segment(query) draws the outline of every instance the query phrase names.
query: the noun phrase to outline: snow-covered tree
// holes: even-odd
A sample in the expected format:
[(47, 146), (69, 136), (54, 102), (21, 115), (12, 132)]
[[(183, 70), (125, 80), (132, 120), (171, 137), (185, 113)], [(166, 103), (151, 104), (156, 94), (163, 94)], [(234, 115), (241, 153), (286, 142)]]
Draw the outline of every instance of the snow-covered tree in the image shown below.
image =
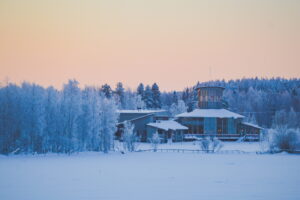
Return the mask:
[(9, 84), (4, 87), (0, 89), (0, 153), (7, 154), (20, 149), (21, 126), (22, 119), (20, 115), (21, 111), (21, 105), (22, 103), (20, 93), (21, 92), (19, 87), (13, 84)]
[(102, 97), (101, 105), (100, 122), (101, 126), (100, 133), (100, 150), (106, 153), (113, 148), (113, 143), (114, 135), (116, 131), (116, 126), (118, 119), (119, 116), (117, 112), (117, 108), (116, 103), (113, 99), (109, 99)]
[[(72, 152), (89, 150), (102, 151), (110, 149), (112, 145), (113, 131), (109, 131), (108, 138), (104, 129), (115, 129), (115, 123), (105, 122), (105, 118), (111, 114), (110, 103), (120, 101), (118, 97), (122, 92), (122, 88), (113, 95), (107, 84), (103, 89), (100, 96), (97, 89), (88, 87), (82, 90), (78, 86), (78, 82), (70, 80), (61, 91), (53, 88), (44, 88), (34, 84), (24, 83), (20, 86), (10, 83), (1, 84), (0, 89), (0, 154), (19, 153)], [(225, 87), (223, 99), (228, 102), (230, 110), (234, 111), (246, 116), (250, 116), (251, 121), (263, 127), (272, 127), (276, 129), (295, 129), (300, 128), (300, 79), (288, 79), (278, 78), (264, 79), (255, 78), (251, 79), (242, 79), (225, 81), (221, 80), (199, 83), (199, 85), (216, 85)], [(197, 94), (193, 86), (181, 92), (162, 92), (160, 98), (162, 108), (179, 113), (185, 111), (185, 105), (191, 110), (195, 108)], [(144, 91), (144, 85), (140, 84), (136, 92), (124, 89), (124, 104), (118, 108), (130, 109), (145, 108), (156, 108), (153, 91), (149, 85)], [(172, 105), (176, 100), (176, 96), (181, 97), (185, 104), (179, 103)]]
[(78, 140), (80, 141), (80, 150), (99, 150), (100, 144), (100, 140), (99, 133), (101, 129), (101, 122), (100, 117), (101, 109), (101, 100), (102, 100), (99, 96), (95, 88), (88, 87), (83, 90), (82, 95), (82, 111), (79, 122), (79, 136)]
[(172, 116), (176, 116), (175, 115), (183, 113), (187, 111), (187, 106), (186, 106), (184, 101), (183, 100), (179, 100), (177, 104), (173, 103), (170, 108), (170, 112)]
[(141, 96), (139, 95), (137, 95), (136, 98), (136, 105), (137, 109), (145, 109), (145, 102), (143, 101)]
[(288, 117), (288, 121), (287, 126), (290, 128), (296, 128), (300, 126), (300, 121), (299, 123), (300, 119), (299, 120), (300, 114), (299, 117), (298, 118), (297, 114), (293, 108), (291, 108), (287, 116)]
[(131, 152), (135, 151), (139, 140), (139, 138), (134, 130), (134, 125), (131, 123), (127, 121), (125, 123), (124, 121), (124, 126), (122, 138), (123, 140), (124, 149)]
[(288, 122), (288, 116), (286, 111), (284, 110), (279, 110), (281, 111), (277, 111), (274, 116), (273, 123), (273, 128), (278, 127), (287, 126)]
[(22, 91), (21, 96), (22, 100), (20, 117), (22, 118), (21, 123), (21, 139), (22, 143), (21, 146), (23, 151), (28, 152), (34, 152), (41, 153), (43, 150), (42, 146), (44, 137), (43, 133), (45, 124), (44, 117), (44, 102), (45, 94), (43, 88), (34, 84), (23, 83), (21, 87)]
[(131, 90), (127, 90), (124, 95), (124, 105), (123, 109), (135, 109), (137, 108), (136, 101), (136, 94), (134, 94)]
[(78, 86), (79, 83), (75, 80), (71, 80), (68, 82), (69, 83), (64, 85), (62, 97), (61, 112), (62, 116), (61, 121), (63, 127), (64, 143), (64, 147), (63, 147), (65, 152), (70, 153), (77, 150), (79, 144), (78, 137), (79, 132), (78, 131), (78, 123), (79, 117), (81, 114), (81, 92)]
[(299, 150), (300, 148), (300, 130), (298, 129), (292, 129), (285, 127), (287, 126), (283, 126), (281, 127), (277, 127), (274, 129), (269, 129), (268, 132), (267, 138), (266, 138), (269, 143), (269, 149), (267, 149), (271, 152), (275, 152), (286, 151), (292, 152), (295, 150)]
[(45, 105), (45, 124), (43, 138), (44, 136), (43, 152), (60, 152), (62, 145), (62, 136), (63, 138), (62, 131), (60, 109), (61, 93), (52, 87), (50, 87), (46, 89)]
[(161, 143), (161, 139), (159, 133), (157, 132), (155, 132), (150, 139), (150, 142), (153, 148), (154, 152), (156, 152), (159, 144)]
[(254, 114), (249, 114), (251, 115), (247, 118), (247, 122), (254, 124), (257, 124), (256, 118)]

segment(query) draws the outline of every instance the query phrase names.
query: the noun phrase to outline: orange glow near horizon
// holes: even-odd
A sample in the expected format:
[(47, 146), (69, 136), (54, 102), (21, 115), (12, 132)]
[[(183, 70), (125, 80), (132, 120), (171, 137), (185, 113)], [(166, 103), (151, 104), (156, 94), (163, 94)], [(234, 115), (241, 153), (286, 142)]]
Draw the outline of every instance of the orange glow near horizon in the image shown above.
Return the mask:
[(101, 85), (108, 82), (114, 89), (117, 82), (121, 81), (125, 86), (135, 89), (139, 83), (150, 84), (157, 82), (161, 89), (166, 91), (181, 90), (186, 87), (194, 85), (198, 81), (205, 81), (213, 79), (233, 79), (245, 77), (300, 77), (300, 1), (296, 0), (247, 0), (243, 1), (237, 0), (220, 1), (214, 0), (175, 0), (145, 1), (135, 0), (121, 1), (87, 0), (83, 1), (75, 0), (1, 0), (0, 5), (0, 83), (8, 77), (10, 81), (18, 83), (25, 81), (33, 82), (46, 86), (52, 85), (59, 88), (70, 79), (76, 78), (82, 85)]

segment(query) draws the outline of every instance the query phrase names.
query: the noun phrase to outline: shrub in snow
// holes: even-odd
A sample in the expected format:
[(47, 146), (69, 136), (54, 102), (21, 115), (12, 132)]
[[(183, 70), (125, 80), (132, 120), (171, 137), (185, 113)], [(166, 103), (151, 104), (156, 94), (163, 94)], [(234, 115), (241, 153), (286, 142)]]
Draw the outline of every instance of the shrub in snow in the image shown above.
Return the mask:
[(263, 130), (260, 134), (260, 140), (259, 138), (260, 144), (260, 148), (262, 152), (266, 152), (269, 151), (270, 138), (267, 130)]
[(155, 132), (150, 140), (152, 146), (154, 150), (155, 153), (157, 150), (157, 148), (161, 141), (161, 139), (158, 133), (159, 132)]
[(216, 152), (220, 150), (223, 146), (222, 142), (215, 137), (211, 138), (209, 137), (208, 137), (201, 139), (199, 143), (201, 150), (202, 150), (208, 153), (209, 152)]
[(205, 137), (207, 138), (202, 138), (204, 139), (200, 140), (199, 145), (200, 143), (200, 147), (203, 151), (208, 152), (209, 152), (210, 140), (210, 138), (209, 137)]
[(215, 137), (212, 139), (212, 151), (215, 152), (219, 151), (223, 146), (223, 144), (220, 140)]
[(134, 125), (131, 123), (127, 121), (124, 124), (123, 137), (123, 141), (124, 149), (131, 152), (135, 151), (139, 140), (139, 138), (134, 131)]
[(287, 127), (283, 126), (282, 127), (278, 127), (274, 129), (270, 129), (268, 132), (268, 137), (267, 139), (269, 143), (269, 151), (272, 152), (279, 152), (283, 151), (292, 152), (296, 150), (300, 150), (300, 130), (298, 129), (288, 129)]

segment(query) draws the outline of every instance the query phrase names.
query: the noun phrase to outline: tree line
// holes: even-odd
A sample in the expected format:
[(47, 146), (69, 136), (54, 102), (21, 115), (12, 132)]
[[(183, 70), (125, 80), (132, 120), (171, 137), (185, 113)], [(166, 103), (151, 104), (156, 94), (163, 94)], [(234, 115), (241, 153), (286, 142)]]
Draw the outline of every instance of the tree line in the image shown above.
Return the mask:
[(44, 88), (35, 84), (24, 83), (20, 86), (13, 84), (9, 84), (0, 89), (0, 153), (7, 154), (12, 152), (19, 153), (45, 153), (50, 152), (65, 153), (69, 153), (81, 151), (100, 151), (107, 152), (113, 147), (113, 137), (116, 130), (116, 125), (118, 118), (117, 105), (114, 99), (108, 99), (102, 91), (92, 87), (87, 87), (81, 90), (78, 86), (78, 82), (74, 80), (70, 80), (60, 91), (52, 87)]
[(7, 154), (12, 152), (17, 153), (29, 153), (33, 152), (42, 153), (50, 152), (67, 153), (82, 151), (100, 151), (107, 152), (114, 148), (114, 135), (118, 118), (118, 109), (165, 109), (173, 116), (182, 112), (191, 111), (197, 107), (197, 94), (195, 87), (201, 85), (212, 85), (223, 86), (225, 89), (223, 98), (228, 104), (228, 109), (247, 116), (250, 121), (266, 128), (270, 128), (279, 125), (285, 125), (289, 128), (300, 128), (300, 79), (286, 79), (280, 78), (264, 79), (252, 78), (226, 81), (222, 80), (198, 83), (192, 87), (186, 88), (182, 91), (161, 92), (157, 83), (150, 86), (140, 83), (135, 91), (124, 88), (120, 81), (113, 90), (108, 84), (97, 87), (86, 87), (81, 89), (77, 80), (71, 80), (63, 86), (63, 90), (58, 90), (52, 87), (45, 88), (38, 85), (24, 82), (19, 86), (10, 82), (0, 86), (0, 153)]

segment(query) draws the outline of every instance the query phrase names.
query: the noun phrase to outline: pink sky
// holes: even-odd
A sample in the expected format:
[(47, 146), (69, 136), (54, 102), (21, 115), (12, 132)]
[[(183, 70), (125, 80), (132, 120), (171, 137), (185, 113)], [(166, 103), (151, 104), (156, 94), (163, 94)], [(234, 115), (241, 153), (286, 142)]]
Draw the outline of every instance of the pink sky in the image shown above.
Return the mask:
[(107, 83), (115, 87), (116, 82), (121, 81), (126, 86), (135, 89), (139, 82), (147, 84), (157, 82), (162, 90), (181, 90), (187, 86), (191, 86), (198, 81), (206, 81), (212, 79), (233, 79), (245, 77), (271, 77), (275, 76), (292, 77), (300, 77), (300, 0), (294, 0), (219, 0), (187, 0), (183, 1), (169, 0), (152, 1), (130, 0), (101, 1), (91, 0), (80, 1), (76, 0), (1, 0), (0, 5), (0, 79), (1, 83), (8, 77), (10, 81), (19, 83), (24, 80), (41, 84), (45, 86), (53, 85), (59, 88), (70, 78), (75, 78), (83, 85), (100, 85)]

